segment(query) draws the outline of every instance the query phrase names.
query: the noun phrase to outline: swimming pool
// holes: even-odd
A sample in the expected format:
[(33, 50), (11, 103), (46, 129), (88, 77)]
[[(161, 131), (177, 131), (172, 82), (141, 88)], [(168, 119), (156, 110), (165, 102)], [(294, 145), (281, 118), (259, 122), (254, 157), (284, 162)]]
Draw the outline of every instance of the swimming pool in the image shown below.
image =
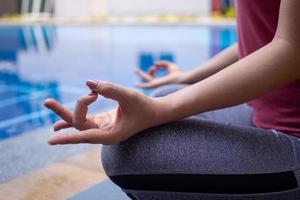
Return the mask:
[[(58, 26), (0, 26), (0, 140), (18, 135), (30, 130), (49, 125), (58, 119), (42, 106), (43, 101), (50, 97), (62, 102), (66, 107), (73, 109), (74, 103), (79, 96), (88, 92), (84, 82), (88, 79), (95, 79), (108, 80), (125, 86), (134, 88), (134, 83), (140, 80), (133, 75), (133, 68), (139, 67), (145, 70), (156, 60), (161, 59), (175, 61), (184, 69), (188, 70), (205, 61), (218, 52), (236, 41), (236, 32), (234, 27), (181, 26)], [(90, 108), (92, 112), (109, 108), (115, 104), (111, 101), (102, 99)], [(145, 89), (143, 93), (149, 93)]]

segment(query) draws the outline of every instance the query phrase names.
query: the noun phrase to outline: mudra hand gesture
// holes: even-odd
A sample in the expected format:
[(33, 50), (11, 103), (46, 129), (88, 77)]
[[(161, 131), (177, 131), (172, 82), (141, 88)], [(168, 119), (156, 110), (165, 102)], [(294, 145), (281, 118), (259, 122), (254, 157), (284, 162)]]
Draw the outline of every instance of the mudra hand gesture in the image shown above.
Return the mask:
[[(77, 100), (75, 111), (73, 112), (65, 108), (59, 103), (52, 99), (47, 99), (44, 103), (45, 106), (50, 109), (63, 119), (54, 124), (54, 131), (58, 131), (62, 129), (73, 127), (79, 131), (67, 133), (55, 133), (47, 142), (52, 145), (59, 144), (92, 143), (107, 144), (115, 144), (125, 140), (140, 131), (155, 125), (157, 117), (156, 110), (156, 102), (154, 99), (132, 90), (108, 82), (100, 81), (87, 81), (87, 86), (93, 91), (89, 94), (81, 97)], [(98, 114), (94, 116), (87, 116), (88, 108), (89, 105), (96, 101), (99, 95), (112, 99), (118, 102), (118, 105), (116, 109)]]

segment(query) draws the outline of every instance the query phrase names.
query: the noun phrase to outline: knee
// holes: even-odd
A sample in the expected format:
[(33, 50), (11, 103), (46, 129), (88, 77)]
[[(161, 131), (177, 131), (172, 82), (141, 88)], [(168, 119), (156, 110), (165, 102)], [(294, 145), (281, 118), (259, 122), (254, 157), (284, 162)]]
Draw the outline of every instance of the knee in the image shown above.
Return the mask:
[(119, 144), (115, 145), (102, 145), (101, 158), (103, 167), (105, 171), (108, 176), (112, 176), (126, 174), (131, 174), (137, 172), (142, 173), (146, 173), (150, 170), (159, 170), (159, 166), (158, 163), (164, 161), (159, 159), (157, 160), (153, 159), (159, 157), (165, 154), (165, 149), (169, 144), (173, 144), (168, 140), (176, 138), (179, 132), (177, 128), (182, 128), (184, 122), (177, 122), (163, 125), (145, 130), (123, 142)]
[[(141, 132), (140, 133), (117, 145), (103, 145), (101, 156), (103, 168), (108, 176), (112, 176), (128, 174), (137, 174), (135, 173), (145, 174), (156, 171), (157, 172), (177, 170), (174, 167), (176, 166), (180, 168), (185, 166), (179, 166), (178, 162), (189, 163), (189, 157), (197, 157), (195, 149), (202, 145), (198, 141), (204, 141), (204, 134), (199, 134), (200, 130), (199, 127), (203, 127), (207, 122), (196, 119), (186, 119), (175, 122), (151, 128)], [(200, 122), (202, 126), (198, 126)]]
[[(149, 165), (149, 159), (155, 154), (156, 148), (158, 144), (158, 137), (156, 133), (162, 131), (160, 130), (156, 131), (153, 127), (152, 129), (144, 131), (128, 139), (128, 140), (115, 145), (102, 145), (101, 158), (102, 164), (106, 174), (110, 177), (113, 176), (127, 174), (132, 174), (135, 172), (140, 172), (145, 169), (145, 165)], [(161, 129), (160, 127), (156, 129)]]

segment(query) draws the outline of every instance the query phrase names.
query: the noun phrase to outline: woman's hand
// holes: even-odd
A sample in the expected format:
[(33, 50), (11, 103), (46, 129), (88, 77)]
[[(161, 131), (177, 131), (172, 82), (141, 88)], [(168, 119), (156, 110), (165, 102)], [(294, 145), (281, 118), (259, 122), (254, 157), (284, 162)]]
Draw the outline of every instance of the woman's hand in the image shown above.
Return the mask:
[[(101, 81), (87, 81), (87, 85), (92, 91), (91, 93), (78, 99), (74, 113), (64, 107), (53, 99), (49, 99), (45, 101), (44, 105), (62, 118), (62, 119), (54, 124), (54, 131), (56, 131), (71, 127), (73, 127), (80, 131), (72, 133), (58, 133), (51, 137), (48, 142), (50, 145), (61, 144), (90, 143), (109, 144), (115, 144), (125, 140), (140, 131), (153, 126), (157, 125), (157, 115), (156, 113), (158, 109), (155, 100), (135, 91), (110, 83)], [(88, 106), (97, 100), (98, 94), (114, 100), (118, 102), (118, 105), (116, 109), (108, 112), (104, 112), (91, 117), (87, 116)]]
[[(137, 84), (138, 87), (143, 88), (151, 88), (172, 83), (180, 83), (184, 73), (177, 64), (166, 61), (157, 61), (154, 66), (150, 67), (147, 73), (142, 71), (143, 70), (137, 69), (136, 68), (135, 73), (146, 81), (147, 82), (142, 83), (142, 82)], [(167, 75), (163, 77), (155, 77), (155, 74), (157, 70), (162, 69), (160, 68), (165, 68), (167, 72)]]

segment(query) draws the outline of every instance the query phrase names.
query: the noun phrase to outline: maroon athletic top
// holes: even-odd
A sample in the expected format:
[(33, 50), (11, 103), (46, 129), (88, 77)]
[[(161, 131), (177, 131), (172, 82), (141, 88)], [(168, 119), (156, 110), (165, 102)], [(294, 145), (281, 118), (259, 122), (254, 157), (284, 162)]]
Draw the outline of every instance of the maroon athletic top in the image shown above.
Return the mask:
[[(237, 10), (238, 31), (239, 51), (239, 57), (243, 58), (262, 47), (271, 42), (276, 32), (279, 14), (280, 4), (281, 0), (236, 0)], [(274, 129), (300, 137), (300, 80), (299, 80), (291, 84), (270, 92), (250, 102), (250, 104), (253, 108), (253, 122), (257, 127), (269, 129)]]

